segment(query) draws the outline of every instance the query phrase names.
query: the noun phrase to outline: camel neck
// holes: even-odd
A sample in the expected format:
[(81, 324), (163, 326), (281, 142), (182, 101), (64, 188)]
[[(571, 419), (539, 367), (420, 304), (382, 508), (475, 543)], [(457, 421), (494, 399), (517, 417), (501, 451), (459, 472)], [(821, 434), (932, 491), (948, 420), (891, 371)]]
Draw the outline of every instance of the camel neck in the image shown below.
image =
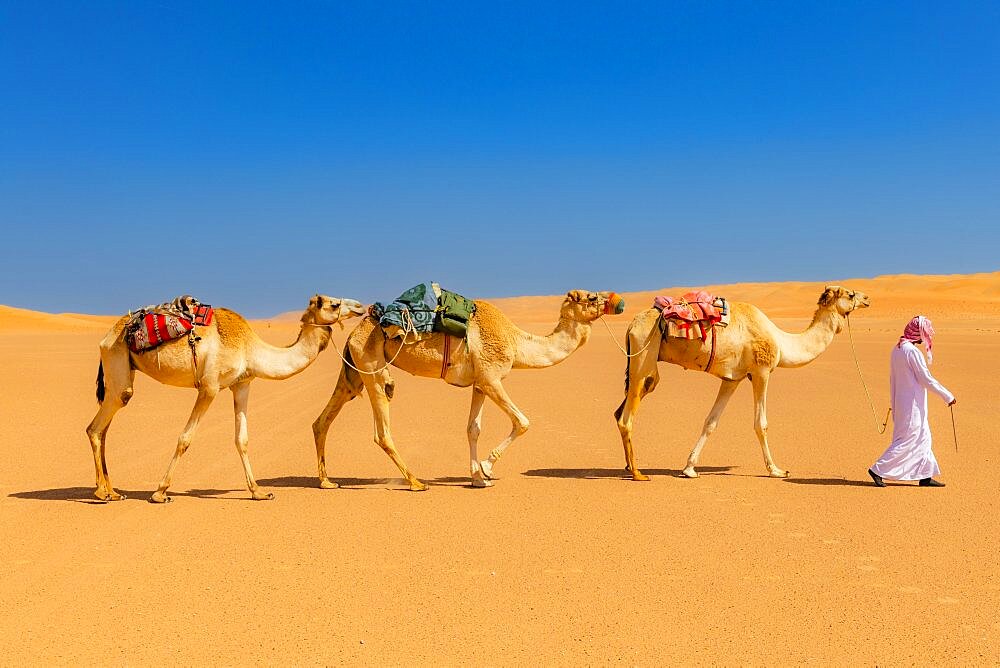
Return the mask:
[(303, 325), (295, 342), (287, 347), (272, 346), (257, 337), (251, 353), (251, 369), (255, 377), (276, 380), (281, 380), (299, 373), (312, 363), (329, 342), (331, 332), (330, 327)]
[(591, 332), (591, 323), (584, 323), (562, 316), (553, 331), (548, 336), (537, 336), (519, 329), (514, 364), (514, 368), (544, 368), (560, 363), (586, 342)]
[(799, 367), (811, 362), (826, 350), (842, 327), (844, 317), (835, 310), (827, 307), (819, 307), (815, 313), (812, 321), (808, 328), (800, 333), (792, 334), (781, 331), (778, 339), (781, 351), (779, 366), (789, 368)]

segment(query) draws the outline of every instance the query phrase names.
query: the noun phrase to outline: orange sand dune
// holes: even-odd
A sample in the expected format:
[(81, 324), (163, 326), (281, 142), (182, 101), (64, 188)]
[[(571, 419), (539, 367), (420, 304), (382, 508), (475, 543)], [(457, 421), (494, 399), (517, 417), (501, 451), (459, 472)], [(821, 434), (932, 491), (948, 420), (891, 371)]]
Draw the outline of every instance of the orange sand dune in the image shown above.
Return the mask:
[[(313, 366), (289, 381), (254, 383), (250, 404), (250, 454), (257, 480), (278, 497), (272, 502), (249, 502), (233, 437), (232, 401), (223, 395), (209, 411), (174, 477), (172, 505), (146, 504), (164, 471), (195, 394), (137, 377), (135, 398), (110, 427), (108, 457), (113, 481), (130, 499), (109, 505), (92, 504), (93, 458), (83, 430), (93, 415), (98, 342), (111, 319), (39, 314), (0, 306), (0, 461), (0, 638), (8, 664), (485, 664), (1000, 664), (997, 446), (1000, 273), (966, 276), (901, 276), (833, 281), (869, 292), (873, 306), (853, 317), (858, 356), (880, 411), (886, 405), (888, 354), (906, 318), (919, 311), (933, 316), (938, 333), (933, 371), (957, 396), (958, 451), (947, 409), (932, 397), (931, 421), (946, 488), (871, 487), (865, 471), (888, 441), (876, 432), (844, 334), (812, 365), (774, 373), (769, 403), (771, 449), (790, 479), (767, 479), (753, 431), (750, 389), (741, 387), (702, 456), (701, 479), (677, 478), (718, 387), (713, 377), (662, 365), (660, 387), (642, 403), (635, 432), (638, 463), (653, 479), (645, 484), (623, 480), (621, 445), (611, 413), (621, 400), (624, 359), (603, 325), (568, 361), (550, 369), (512, 372), (506, 388), (533, 425), (500, 462), (496, 487), (470, 489), (465, 429), (470, 392), (394, 371), (393, 430), (401, 455), (432, 488), (422, 495), (404, 491), (395, 468), (374, 442), (366, 396), (345, 406), (331, 433), (327, 466), (342, 489), (318, 489), (310, 424), (326, 402), (340, 369), (341, 331)], [(735, 300), (753, 301), (789, 330), (807, 325), (822, 283), (707, 286)], [(560, 296), (493, 300), (528, 330), (545, 334), (555, 322)], [(506, 418), (488, 405), (479, 449), (483, 456), (510, 430)], [(626, 315), (606, 319), (619, 342), (632, 315), (647, 306), (654, 292), (629, 294)], [(296, 325), (272, 321), (256, 323), (265, 340), (286, 345), (296, 337)]]

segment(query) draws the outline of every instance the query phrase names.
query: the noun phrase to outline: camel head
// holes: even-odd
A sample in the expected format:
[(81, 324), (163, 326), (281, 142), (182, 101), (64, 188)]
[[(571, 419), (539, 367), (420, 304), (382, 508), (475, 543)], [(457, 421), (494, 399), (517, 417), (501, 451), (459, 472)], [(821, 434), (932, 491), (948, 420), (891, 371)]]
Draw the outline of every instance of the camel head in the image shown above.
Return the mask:
[(333, 297), (317, 294), (311, 298), (307, 309), (301, 319), (304, 324), (323, 325), (332, 325), (351, 318), (365, 315), (366, 309), (360, 302), (350, 299)]
[(862, 308), (866, 308), (870, 306), (870, 299), (866, 294), (843, 287), (839, 286), (827, 286), (817, 302), (819, 306), (835, 310), (839, 315), (846, 316), (854, 310)]
[(567, 318), (582, 322), (591, 322), (596, 320), (606, 313), (621, 313), (624, 309), (624, 300), (615, 293), (603, 292), (598, 293), (581, 290), (571, 290), (567, 294), (560, 310), (561, 316)]

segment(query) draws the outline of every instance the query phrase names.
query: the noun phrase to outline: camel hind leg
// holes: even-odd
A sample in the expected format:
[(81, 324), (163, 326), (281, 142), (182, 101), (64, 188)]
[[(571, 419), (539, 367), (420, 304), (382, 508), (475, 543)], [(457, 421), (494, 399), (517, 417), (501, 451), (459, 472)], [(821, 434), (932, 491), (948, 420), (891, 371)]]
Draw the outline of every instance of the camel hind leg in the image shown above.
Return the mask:
[(741, 381), (724, 379), (720, 387), (715, 401), (704, 423), (702, 432), (692, 451), (689, 455), (686, 465), (682, 472), (683, 477), (694, 478), (699, 477), (695, 467), (702, 451), (709, 437), (715, 430), (729, 400), (732, 396)]
[(423, 491), (428, 489), (427, 485), (416, 478), (409, 470), (396, 449), (391, 435), (389, 397), (391, 390), (391, 382), (387, 382), (388, 374), (380, 374), (375, 376), (365, 376), (363, 380), (365, 388), (368, 392), (374, 418), (376, 442), (396, 465), (403, 476), (408, 482), (411, 491)]
[(127, 349), (121, 347), (101, 348), (101, 360), (97, 379), (99, 407), (98, 411), (86, 430), (91, 445), (95, 463), (96, 481), (95, 497), (103, 501), (125, 500), (125, 496), (115, 491), (110, 479), (106, 458), (106, 437), (111, 423), (116, 413), (127, 404), (133, 394), (134, 371), (130, 366)]
[(655, 389), (659, 381), (657, 364), (659, 351), (659, 347), (633, 341), (633, 334), (630, 330), (626, 337), (626, 347), (627, 355), (637, 345), (646, 345), (647, 349), (634, 356), (627, 358), (625, 384), (625, 397), (614, 413), (622, 441), (625, 460), (625, 468), (635, 481), (648, 481), (649, 477), (641, 472), (636, 466), (632, 438), (634, 422), (641, 400)]
[[(317, 457), (317, 467), (320, 487), (324, 489), (333, 489), (339, 487), (337, 483), (330, 480), (327, 476), (325, 459), (326, 445), (329, 429), (344, 405), (353, 399), (361, 395), (364, 385), (359, 374), (345, 364), (342, 369), (334, 390), (328, 402), (312, 426)], [(387, 397), (391, 397), (391, 391), (387, 391)], [(347, 355), (350, 360), (349, 351)]]

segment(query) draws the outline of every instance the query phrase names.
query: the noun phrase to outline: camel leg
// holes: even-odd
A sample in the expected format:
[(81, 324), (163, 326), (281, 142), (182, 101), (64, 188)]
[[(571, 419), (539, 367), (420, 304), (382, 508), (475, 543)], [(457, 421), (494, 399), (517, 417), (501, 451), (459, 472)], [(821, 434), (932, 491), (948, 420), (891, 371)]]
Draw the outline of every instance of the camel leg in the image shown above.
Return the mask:
[(105, 386), (105, 394), (97, 413), (86, 429), (92, 449), (95, 462), (96, 478), (95, 497), (103, 501), (121, 500), (127, 497), (116, 492), (111, 482), (106, 461), (106, 437), (111, 423), (116, 413), (127, 404), (133, 395), (134, 370), (130, 368), (127, 349), (102, 348), (101, 360)]
[[(645, 396), (653, 391), (658, 383), (658, 372), (656, 368), (654, 358), (653, 367), (650, 373), (632, 372), (631, 365), (628, 371), (630, 375), (628, 387), (625, 398), (615, 413), (622, 441), (626, 464), (626, 470), (632, 474), (632, 479), (638, 481), (648, 481), (649, 477), (638, 470), (635, 461), (632, 440), (633, 423), (641, 401)], [(641, 369), (641, 363), (636, 367)]]
[(107, 397), (100, 407), (97, 414), (87, 428), (87, 434), (91, 444), (95, 463), (96, 475), (96, 489), (94, 493), (95, 497), (103, 501), (123, 500), (125, 496), (115, 492), (108, 475), (105, 452), (106, 436), (112, 420), (117, 411), (124, 407), (118, 396), (112, 395)]
[(755, 431), (761, 446), (762, 452), (770, 477), (787, 478), (788, 472), (780, 468), (775, 464), (770, 452), (767, 437), (766, 396), (770, 370), (762, 370), (752, 374), (751, 380), (755, 399)]
[(383, 374), (375, 377), (369, 376), (364, 377), (365, 388), (368, 392), (374, 416), (376, 442), (396, 465), (409, 484), (411, 491), (423, 491), (428, 489), (427, 485), (418, 480), (408, 469), (395, 448), (390, 429), (390, 417), (389, 398), (386, 390), (388, 374)]
[(190, 417), (183, 431), (179, 437), (174, 455), (170, 462), (166, 473), (159, 487), (150, 498), (151, 503), (164, 503), (172, 500), (166, 495), (166, 491), (170, 485), (173, 472), (179, 459), (189, 447), (200, 420), (216, 396), (217, 390), (202, 388), (199, 393)]
[(498, 381), (490, 385), (481, 386), (481, 390), (502, 410), (508, 415), (512, 423), (512, 429), (507, 438), (491, 451), (488, 459), (479, 462), (483, 474), (487, 479), (494, 480), (493, 467), (513, 441), (518, 437), (526, 432), (530, 424), (526, 416), (514, 405), (502, 384)]
[(483, 474), (478, 458), (477, 446), (481, 428), (481, 418), (486, 396), (480, 389), (474, 386), (467, 429), (470, 451), (471, 480), (474, 487), (488, 487), (493, 484)]
[(328, 480), (325, 463), (325, 454), (327, 438), (330, 427), (344, 405), (361, 394), (364, 387), (359, 375), (348, 367), (344, 366), (339, 377), (333, 393), (327, 404), (312, 426), (316, 448), (319, 483), (322, 489), (333, 489), (339, 487), (338, 483)]
[(698, 474), (695, 469), (702, 450), (710, 436), (716, 428), (729, 400), (741, 382), (740, 380), (729, 380), (723, 379), (715, 401), (704, 423), (702, 432), (689, 456), (686, 467), (682, 470), (682, 475), (689, 478), (697, 478)]
[(241, 458), (249, 490), (254, 500), (273, 500), (275, 494), (261, 491), (253, 475), (248, 455), (248, 442), (247, 413), (249, 393), (249, 381), (231, 387), (234, 400), (235, 428), (235, 443)]

